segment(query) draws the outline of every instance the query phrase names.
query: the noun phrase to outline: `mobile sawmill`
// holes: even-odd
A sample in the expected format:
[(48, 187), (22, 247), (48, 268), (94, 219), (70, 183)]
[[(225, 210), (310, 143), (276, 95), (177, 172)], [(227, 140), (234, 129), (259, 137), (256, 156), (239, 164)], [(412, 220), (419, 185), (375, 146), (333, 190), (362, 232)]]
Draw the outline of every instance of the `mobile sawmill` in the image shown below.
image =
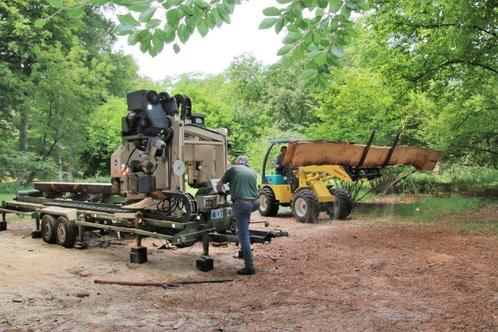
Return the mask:
[[(227, 129), (206, 129), (204, 115), (193, 113), (190, 97), (180, 95), (171, 96), (165, 92), (158, 93), (154, 91), (141, 90), (127, 94), (128, 115), (122, 119), (122, 144), (111, 156), (111, 184), (35, 182), (33, 190), (19, 191), (13, 201), (2, 202), (0, 230), (7, 228), (6, 214), (19, 214), (31, 216), (35, 221), (35, 229), (32, 233), (33, 238), (41, 238), (47, 243), (58, 244), (67, 248), (86, 248), (85, 232), (96, 230), (108, 230), (135, 235), (137, 245), (131, 248), (130, 261), (134, 263), (143, 263), (147, 261), (147, 248), (142, 245), (142, 238), (147, 237), (162, 239), (179, 248), (191, 246), (201, 240), (203, 244), (203, 254), (196, 262), (197, 268), (206, 272), (213, 268), (213, 260), (209, 256), (209, 242), (238, 242), (232, 206), (225, 195), (216, 191), (216, 182), (224, 173), (227, 167)], [(274, 237), (286, 235), (283, 231), (250, 229), (251, 243), (267, 243)], [(197, 190), (195, 196), (186, 191), (186, 183)]]

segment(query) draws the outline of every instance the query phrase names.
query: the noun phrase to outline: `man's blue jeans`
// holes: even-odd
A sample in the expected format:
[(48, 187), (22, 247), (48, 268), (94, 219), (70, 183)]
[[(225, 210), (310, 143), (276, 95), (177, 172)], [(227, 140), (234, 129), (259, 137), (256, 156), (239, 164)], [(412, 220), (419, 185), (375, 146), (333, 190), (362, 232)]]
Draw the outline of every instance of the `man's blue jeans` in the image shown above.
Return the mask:
[(251, 213), (259, 208), (259, 200), (236, 200), (233, 205), (234, 209), (234, 214), (237, 222), (238, 228), (238, 234), (245, 265), (246, 268), (253, 269), (254, 265), (253, 261), (250, 241), (249, 230), (250, 217)]

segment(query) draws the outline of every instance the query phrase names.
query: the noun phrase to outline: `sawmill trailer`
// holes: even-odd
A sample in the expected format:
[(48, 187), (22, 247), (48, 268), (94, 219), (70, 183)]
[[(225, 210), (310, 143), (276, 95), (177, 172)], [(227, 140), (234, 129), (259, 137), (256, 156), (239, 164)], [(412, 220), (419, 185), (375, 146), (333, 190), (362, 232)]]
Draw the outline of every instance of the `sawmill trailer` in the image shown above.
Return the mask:
[[(19, 191), (13, 201), (2, 202), (1, 209), (0, 231), (7, 228), (7, 214), (18, 214), (31, 216), (35, 221), (35, 229), (32, 233), (33, 238), (41, 238), (48, 243), (58, 244), (67, 248), (86, 248), (85, 231), (106, 230), (135, 235), (137, 245), (131, 248), (130, 261), (134, 263), (143, 263), (147, 261), (147, 248), (142, 245), (142, 238), (147, 237), (162, 239), (179, 248), (191, 246), (200, 240), (203, 244), (203, 253), (196, 263), (198, 269), (209, 272), (213, 267), (213, 260), (209, 256), (209, 242), (239, 242), (231, 202), (227, 199), (227, 195), (216, 191), (216, 182), (225, 172), (227, 165), (227, 131), (223, 129), (212, 130), (205, 127), (204, 116), (192, 113), (192, 105), (189, 97), (180, 95), (172, 96), (165, 92), (157, 93), (153, 91), (141, 90), (127, 94), (128, 115), (123, 118), (122, 129), (123, 144), (111, 155), (111, 184), (48, 182), (36, 182), (33, 190)], [(274, 237), (287, 235), (279, 230), (264, 230), (250, 229), (252, 243), (267, 243)], [(197, 190), (195, 196), (186, 191), (186, 182), (189, 187)]]

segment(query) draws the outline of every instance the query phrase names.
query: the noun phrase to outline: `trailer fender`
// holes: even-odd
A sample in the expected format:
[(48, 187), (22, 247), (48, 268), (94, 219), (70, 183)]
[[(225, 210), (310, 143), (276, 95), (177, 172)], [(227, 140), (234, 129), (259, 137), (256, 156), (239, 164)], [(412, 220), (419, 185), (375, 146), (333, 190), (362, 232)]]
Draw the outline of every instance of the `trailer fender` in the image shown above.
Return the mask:
[(40, 216), (42, 216), (45, 214), (49, 214), (55, 216), (64, 216), (69, 222), (74, 223), (77, 219), (77, 210), (72, 208), (68, 208), (53, 206), (48, 206), (50, 207), (45, 207), (40, 210)]

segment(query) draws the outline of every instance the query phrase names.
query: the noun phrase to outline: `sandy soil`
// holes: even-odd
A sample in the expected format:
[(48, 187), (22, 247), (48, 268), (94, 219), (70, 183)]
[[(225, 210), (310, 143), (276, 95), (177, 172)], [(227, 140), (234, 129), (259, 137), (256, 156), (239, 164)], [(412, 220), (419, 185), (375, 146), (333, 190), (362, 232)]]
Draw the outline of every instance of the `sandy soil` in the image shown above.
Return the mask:
[[(234, 273), (243, 263), (232, 256), (239, 250), (234, 246), (212, 249), (216, 269), (206, 274), (195, 269), (195, 261), (201, 253), (201, 246), (174, 251), (159, 250), (152, 244), (160, 244), (158, 240), (147, 240), (149, 263), (141, 265), (127, 264), (131, 240), (106, 242), (96, 237), (88, 250), (67, 249), (29, 238), (33, 223), (27, 220), (10, 223), (8, 231), (0, 233), (0, 330), (125, 331), (143, 330), (148, 331), (282, 331), (433, 330), (498, 331), (498, 237), (483, 235), (461, 235), (440, 224), (396, 225), (360, 220), (330, 222), (324, 219), (319, 225), (298, 224), (285, 213), (276, 218), (267, 218), (273, 227), (285, 229), (291, 234), (288, 238), (275, 239), (270, 245), (255, 245), (255, 256), (258, 272), (255, 276), (239, 277)], [(181, 286), (177, 288), (133, 287), (94, 284), (95, 279), (138, 281), (162, 281), (211, 279), (232, 278), (230, 283)], [(266, 219), (255, 214), (256, 221)]]

